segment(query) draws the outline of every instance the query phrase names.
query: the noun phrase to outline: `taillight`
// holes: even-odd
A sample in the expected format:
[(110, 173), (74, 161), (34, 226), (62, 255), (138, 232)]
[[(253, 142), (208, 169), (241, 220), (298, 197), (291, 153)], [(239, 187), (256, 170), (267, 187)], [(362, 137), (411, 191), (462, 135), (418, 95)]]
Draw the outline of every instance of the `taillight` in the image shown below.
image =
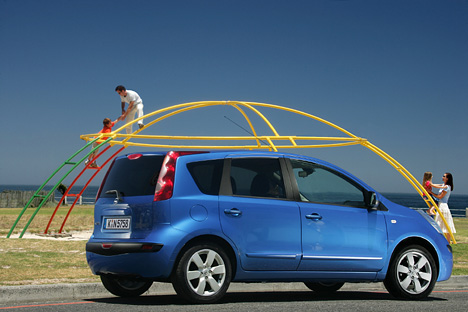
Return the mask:
[(168, 152), (163, 162), (160, 173), (158, 179), (155, 191), (154, 201), (158, 201), (170, 199), (172, 197), (174, 184), (176, 161), (179, 156), (194, 154), (203, 153), (205, 152), (178, 152), (172, 151)]
[(110, 243), (102, 243), (102, 248), (104, 249), (108, 249), (112, 248), (112, 244)]
[(163, 162), (161, 170), (158, 179), (155, 191), (154, 201), (166, 200), (172, 197), (173, 189), (173, 185), (175, 173), (175, 168), (176, 160), (179, 156), (179, 153), (171, 151), (166, 156)]

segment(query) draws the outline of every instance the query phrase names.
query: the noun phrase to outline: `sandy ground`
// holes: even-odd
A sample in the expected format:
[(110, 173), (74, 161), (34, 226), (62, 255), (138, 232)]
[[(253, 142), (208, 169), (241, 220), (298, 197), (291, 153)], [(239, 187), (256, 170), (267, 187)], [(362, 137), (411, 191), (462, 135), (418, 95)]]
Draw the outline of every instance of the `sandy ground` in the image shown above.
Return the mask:
[[(34, 234), (26, 232), (23, 236), (22, 238), (25, 239), (39, 239), (62, 240), (68, 241), (75, 240), (88, 240), (92, 234), (91, 230), (87, 231), (79, 231), (67, 233), (63, 233), (41, 234)], [(13, 234), (9, 237), (11, 238), (19, 238), (19, 233), (17, 234)], [(0, 236), (3, 237), (7, 237), (5, 236)]]

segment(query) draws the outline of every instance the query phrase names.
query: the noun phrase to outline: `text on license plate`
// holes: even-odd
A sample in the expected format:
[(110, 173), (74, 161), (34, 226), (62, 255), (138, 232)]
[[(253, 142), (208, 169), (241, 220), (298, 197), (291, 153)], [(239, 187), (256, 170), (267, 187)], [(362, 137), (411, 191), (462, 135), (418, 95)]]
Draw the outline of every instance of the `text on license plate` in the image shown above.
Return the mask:
[(109, 230), (126, 230), (130, 229), (130, 218), (106, 218), (105, 220), (104, 229)]

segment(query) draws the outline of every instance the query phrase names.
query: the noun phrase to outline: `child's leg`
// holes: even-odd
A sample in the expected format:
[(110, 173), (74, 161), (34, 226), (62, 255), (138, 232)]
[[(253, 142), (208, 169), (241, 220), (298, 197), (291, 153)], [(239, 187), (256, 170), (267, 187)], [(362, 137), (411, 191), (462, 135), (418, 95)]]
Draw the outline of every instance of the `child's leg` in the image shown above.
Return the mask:
[[(99, 149), (96, 149), (95, 151), (91, 153), (88, 157), (87, 162), (91, 161), (95, 156), (98, 153)], [(92, 145), (92, 147), (93, 149), (101, 143), (94, 142)]]

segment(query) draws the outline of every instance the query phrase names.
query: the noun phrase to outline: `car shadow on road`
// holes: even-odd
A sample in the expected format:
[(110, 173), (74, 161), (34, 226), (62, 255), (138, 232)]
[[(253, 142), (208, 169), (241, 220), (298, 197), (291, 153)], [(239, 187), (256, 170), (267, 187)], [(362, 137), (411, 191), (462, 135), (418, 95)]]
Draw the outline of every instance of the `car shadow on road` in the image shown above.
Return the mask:
[[(236, 292), (228, 293), (217, 303), (210, 305), (219, 305), (231, 303), (245, 303), (254, 302), (259, 303), (263, 302), (267, 303), (278, 302), (304, 302), (308, 301), (312, 302), (337, 301), (350, 301), (363, 300), (367, 301), (371, 300), (382, 301), (400, 301), (402, 300), (396, 299), (386, 292), (358, 291), (339, 291), (335, 293), (326, 295), (316, 293), (309, 291), (296, 291), (292, 292)], [(87, 299), (87, 300), (100, 303), (116, 304), (137, 305), (143, 306), (150, 305), (162, 305), (193, 305), (193, 303), (188, 302), (176, 295), (157, 295), (153, 296), (142, 296), (134, 298), (125, 298), (115, 297), (109, 298)], [(427, 302), (434, 301), (446, 301), (446, 299), (431, 296), (421, 301)]]

